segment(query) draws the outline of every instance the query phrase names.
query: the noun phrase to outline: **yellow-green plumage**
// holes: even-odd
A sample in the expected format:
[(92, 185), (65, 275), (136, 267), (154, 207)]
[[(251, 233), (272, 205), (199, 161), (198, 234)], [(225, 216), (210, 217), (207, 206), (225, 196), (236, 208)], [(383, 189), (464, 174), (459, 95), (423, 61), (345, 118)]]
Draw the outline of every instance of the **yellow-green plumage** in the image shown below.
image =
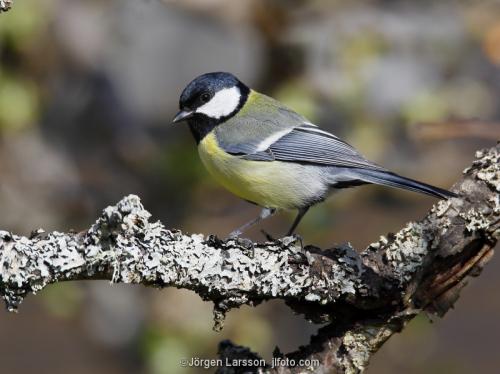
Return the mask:
[(322, 130), (274, 99), (251, 90), (230, 73), (217, 72), (200, 75), (184, 89), (180, 99), (180, 110), (173, 122), (179, 122), (186, 119), (197, 143), (201, 160), (211, 175), (228, 190), (242, 198), (264, 207), (259, 217), (231, 233), (236, 236), (259, 220), (268, 217), (277, 209), (297, 209), (299, 213), (288, 233), (291, 234), (309, 208), (327, 197), (329, 191), (363, 184), (372, 183), (416, 191), (447, 199), (455, 194), (396, 174), (366, 159), (351, 146), (332, 134)]
[(326, 189), (325, 183), (319, 183), (324, 180), (320, 169), (298, 164), (288, 163), (277, 161), (266, 162), (246, 160), (238, 156), (234, 156), (227, 153), (220, 147), (214, 133), (210, 133), (198, 144), (198, 149), (201, 160), (211, 175), (229, 191), (242, 198), (264, 207), (284, 209), (296, 209), (306, 204), (314, 196), (323, 196)]

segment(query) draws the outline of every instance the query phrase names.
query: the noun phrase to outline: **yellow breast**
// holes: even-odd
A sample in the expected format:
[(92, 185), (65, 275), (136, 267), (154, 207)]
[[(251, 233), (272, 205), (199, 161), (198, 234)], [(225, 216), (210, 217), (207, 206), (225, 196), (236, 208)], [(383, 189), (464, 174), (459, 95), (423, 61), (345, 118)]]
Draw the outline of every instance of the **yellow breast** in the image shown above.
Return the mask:
[(283, 209), (296, 209), (308, 204), (312, 200), (325, 194), (327, 187), (323, 182), (319, 170), (304, 165), (274, 161), (252, 161), (228, 154), (219, 146), (214, 134), (210, 133), (198, 144), (198, 149), (201, 160), (211, 175), (228, 190), (240, 197), (264, 207)]

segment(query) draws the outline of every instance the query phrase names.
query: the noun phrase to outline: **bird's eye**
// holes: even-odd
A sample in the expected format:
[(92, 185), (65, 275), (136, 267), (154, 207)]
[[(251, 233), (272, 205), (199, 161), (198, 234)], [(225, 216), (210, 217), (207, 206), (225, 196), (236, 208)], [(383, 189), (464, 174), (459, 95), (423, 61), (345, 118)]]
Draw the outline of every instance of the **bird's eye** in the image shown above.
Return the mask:
[(210, 99), (210, 94), (208, 93), (203, 93), (200, 98), (203, 103), (207, 103)]

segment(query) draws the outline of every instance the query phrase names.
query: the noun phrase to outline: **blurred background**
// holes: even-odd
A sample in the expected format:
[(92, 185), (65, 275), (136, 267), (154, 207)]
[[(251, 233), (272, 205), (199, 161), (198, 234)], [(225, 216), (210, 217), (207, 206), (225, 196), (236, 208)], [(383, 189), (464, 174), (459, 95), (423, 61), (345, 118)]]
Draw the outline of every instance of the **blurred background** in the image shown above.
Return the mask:
[[(231, 71), (251, 86), (274, 97), (356, 146), (365, 156), (397, 172), (442, 187), (450, 187), (473, 158), (475, 149), (492, 146), (500, 137), (500, 1), (383, 1), (145, 0), (17, 0), (12, 10), (0, 17), (0, 228), (25, 235), (37, 227), (61, 231), (86, 229), (107, 205), (114, 204), (127, 193), (139, 194), (148, 209), (167, 226), (189, 232), (214, 233), (222, 237), (257, 214), (258, 208), (234, 197), (213, 182), (200, 164), (194, 144), (186, 125), (170, 126), (181, 90), (194, 76), (211, 71)], [(212, 332), (212, 306), (190, 292), (170, 289), (160, 291), (140, 287), (111, 285), (107, 282), (79, 282), (51, 286), (38, 296), (28, 298), (17, 315), (0, 312), (0, 362), (4, 373), (197, 373), (205, 370), (180, 368), (179, 359), (187, 357), (215, 358), (218, 341), (229, 338), (269, 357), (277, 344), (284, 353), (308, 342), (310, 334), (317, 330), (278, 301), (230, 312), (223, 332)], [(432, 324), (424, 317), (418, 318), (401, 334), (392, 338), (374, 358), (368, 373), (454, 373), (495, 372), (499, 366), (500, 302), (498, 295), (500, 258), (495, 257), (481, 276), (465, 289), (455, 308), (442, 320)], [(306, 243), (325, 247), (349, 241), (361, 250), (380, 235), (398, 230), (405, 222), (420, 219), (436, 200), (412, 193), (368, 186), (337, 194), (326, 203), (312, 209), (298, 229)], [(263, 224), (267, 231), (278, 236), (286, 230), (293, 217), (286, 211)], [(258, 227), (247, 233), (252, 239), (263, 240)]]

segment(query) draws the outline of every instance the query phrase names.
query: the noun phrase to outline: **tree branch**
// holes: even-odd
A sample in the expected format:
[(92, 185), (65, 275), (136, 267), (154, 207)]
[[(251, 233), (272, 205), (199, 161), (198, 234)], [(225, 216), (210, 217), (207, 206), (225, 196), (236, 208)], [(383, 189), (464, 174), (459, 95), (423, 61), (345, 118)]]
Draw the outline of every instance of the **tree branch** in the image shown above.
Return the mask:
[[(269, 299), (284, 299), (291, 308), (313, 322), (331, 322), (313, 337), (309, 345), (285, 356), (277, 351), (274, 356), (289, 360), (280, 372), (317, 371), (347, 373), (363, 371), (369, 359), (392, 334), (401, 330), (406, 323), (423, 310), (442, 316), (453, 305), (469, 276), (476, 276), (491, 257), (500, 232), (500, 144), (490, 149), (477, 152), (476, 160), (453, 189), (460, 197), (437, 203), (422, 221), (409, 223), (397, 233), (382, 237), (359, 254), (347, 244), (323, 251), (311, 246), (304, 247), (296, 237), (287, 237), (268, 243), (253, 243), (244, 239), (221, 240), (213, 236), (186, 235), (177, 230), (166, 229), (160, 222), (153, 222), (137, 196), (130, 195), (114, 206), (106, 208), (99, 219), (84, 233), (68, 233), (36, 231), (28, 238), (0, 230), (0, 293), (9, 310), (16, 310), (26, 296), (58, 281), (90, 279), (107, 279), (113, 282), (134, 283), (157, 287), (175, 287), (193, 290), (205, 300), (213, 301), (216, 328), (221, 328), (226, 311), (245, 304), (254, 305)], [(225, 341), (218, 347), (223, 360), (259, 358), (256, 354)], [(300, 359), (313, 359), (318, 361), (308, 368), (298, 367)], [(227, 366), (218, 369), (223, 373), (239, 372), (239, 367)], [(267, 365), (267, 371), (279, 370)]]

